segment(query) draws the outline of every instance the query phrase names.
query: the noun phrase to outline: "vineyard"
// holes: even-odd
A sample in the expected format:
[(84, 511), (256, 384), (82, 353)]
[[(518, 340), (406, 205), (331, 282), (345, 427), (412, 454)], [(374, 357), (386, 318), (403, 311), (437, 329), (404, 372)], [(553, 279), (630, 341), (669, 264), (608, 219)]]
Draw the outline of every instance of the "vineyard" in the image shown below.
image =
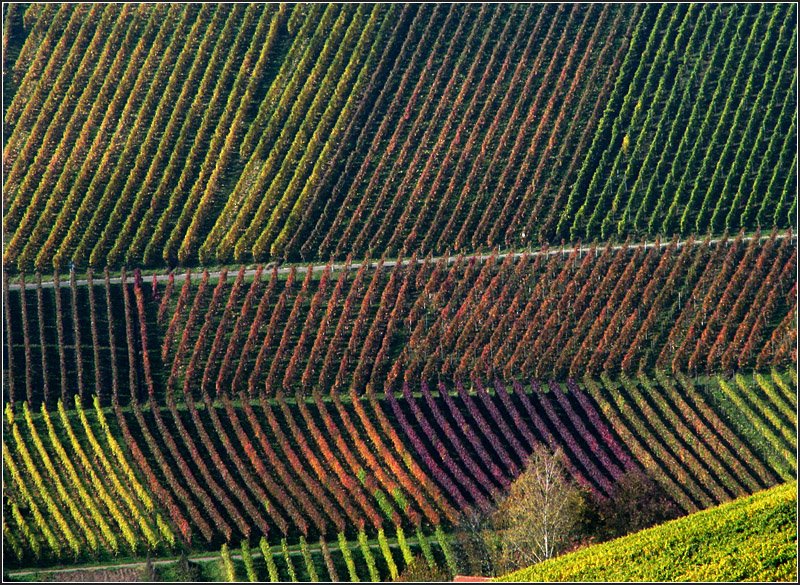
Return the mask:
[[(12, 476), (13, 510), (29, 506), (40, 534), (23, 519), (19, 527), (45, 558), (96, 558), (126, 552), (170, 550), (179, 542), (215, 547), (276, 534), (292, 543), (408, 532), (420, 540), (435, 528), (452, 524), (466, 508), (487, 509), (517, 475), (537, 443), (565, 450), (571, 476), (597, 498), (608, 497), (625, 471), (645, 470), (684, 512), (696, 511), (791, 479), (796, 472), (796, 387), (793, 317), (796, 306), (796, 247), (792, 234), (768, 236), (568, 250), (528, 254), (396, 262), (390, 267), (364, 262), (357, 268), (290, 269), (285, 276), (258, 268), (250, 278), (243, 266), (232, 280), (224, 269), (213, 283), (208, 271), (146, 282), (138, 272), (113, 285), (108, 274), (83, 288), (54, 274), (46, 289), (38, 273), (32, 286), (23, 275), (14, 291), (7, 285), (8, 381), (5, 460)], [(89, 457), (111, 478), (104, 485)], [(763, 373), (730, 375), (755, 368)]]
[(419, 6), (78, 6), (9, 8), (5, 38), (22, 46), (3, 53), (11, 91), (4, 118), (4, 262), (8, 270), (86, 267), (152, 266), (355, 257), (518, 247), (570, 241), (622, 240), (635, 236), (795, 226), (796, 58), (795, 7), (781, 6)]
[[(304, 541), (308, 539), (365, 538), (364, 533), (393, 535), (402, 543), (406, 531), (420, 541), (443, 524), (454, 521), (458, 510), (491, 506), (491, 498), (510, 484), (537, 443), (566, 450), (569, 469), (579, 483), (600, 497), (609, 496), (613, 482), (627, 470), (645, 469), (686, 513), (700, 510), (790, 479), (796, 474), (796, 429), (792, 431), (798, 386), (790, 372), (772, 370), (771, 374), (751, 377), (693, 379), (666, 375), (570, 380), (563, 385), (538, 382), (463, 386), (413, 389), (404, 384), (401, 393), (345, 400), (335, 397), (248, 399), (246, 395), (196, 404), (190, 397), (180, 409), (174, 405), (104, 409), (97, 400), (85, 410), (78, 401), (33, 413), (25, 403), (22, 414), (7, 408), (3, 459), (12, 483), (6, 488), (15, 527), (23, 540), (15, 554), (27, 550), (36, 558), (62, 560), (174, 548), (176, 540), (213, 545), (261, 536)], [(20, 507), (34, 513), (30, 522), (20, 515)]]
[(316, 273), (311, 266), (293, 268), (285, 275), (259, 268), (246, 280), (243, 266), (234, 277), (223, 270), (214, 283), (208, 271), (146, 282), (139, 274), (121, 276), (125, 285), (112, 285), (107, 274), (82, 288), (53, 274), (54, 287), (44, 288), (40, 273), (30, 285), (23, 274), (18, 289), (7, 294), (7, 357), (14, 366), (8, 371), (7, 400), (54, 405), (55, 400), (70, 401), (75, 394), (88, 401), (95, 392), (104, 405), (135, 400), (160, 402), (202, 396), (314, 393), (359, 395), (427, 382), (499, 378), (506, 380), (625, 373), (656, 368), (693, 375), (786, 365), (796, 359), (796, 239), (774, 233), (768, 237), (660, 243), (647, 248), (637, 245), (489, 256), (486, 260), (460, 255), (451, 261), (413, 258), (386, 268), (380, 261), (334, 272), (330, 264)]
[[(525, 570), (524, 579), (790, 579), (797, 567), (786, 506), (797, 476), (797, 11), (792, 4), (147, 4), (3, 4), (3, 529), (4, 579), (77, 578), (225, 581), (423, 581), (466, 572), (470, 521), (493, 516), (541, 450), (555, 455), (589, 511), (616, 506), (630, 478), (643, 478), (679, 520), (608, 543), (591, 527), (569, 547), (583, 549)], [(670, 545), (646, 566), (639, 561), (663, 541)], [(686, 554), (688, 531), (702, 544)]]

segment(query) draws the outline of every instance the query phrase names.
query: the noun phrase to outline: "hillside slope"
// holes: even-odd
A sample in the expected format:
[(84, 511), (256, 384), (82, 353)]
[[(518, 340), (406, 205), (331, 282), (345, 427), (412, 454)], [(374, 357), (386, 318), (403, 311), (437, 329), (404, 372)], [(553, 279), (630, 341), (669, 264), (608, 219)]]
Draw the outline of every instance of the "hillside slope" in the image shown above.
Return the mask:
[[(153, 285), (134, 275), (126, 275), (126, 286), (110, 285), (98, 274), (90, 286), (78, 286), (73, 275), (56, 289), (39, 287), (39, 278), (6, 296), (7, 398), (11, 401), (27, 399), (32, 405), (97, 392), (108, 405), (114, 367), (119, 368), (123, 403), (131, 396), (164, 402), (164, 396), (196, 392), (296, 393), (398, 390), (403, 381), (413, 386), (476, 377), (524, 380), (534, 377), (555, 379), (660, 368), (694, 375), (780, 367), (794, 360), (796, 297), (796, 240), (774, 234), (770, 237), (696, 242), (641, 245), (567, 250), (481, 259), (459, 255), (452, 263), (411, 258), (410, 263), (334, 270), (291, 267), (289, 275), (261, 269), (246, 279), (244, 268), (212, 278), (206, 271), (180, 283), (180, 273)], [(148, 373), (136, 367), (147, 352)]]
[(349, 539), (362, 530), (371, 538), (383, 531), (418, 535), (423, 527), (449, 529), (463, 510), (484, 509), (513, 481), (537, 444), (564, 451), (570, 476), (600, 499), (607, 496), (626, 471), (645, 471), (683, 513), (692, 513), (796, 478), (796, 377), (776, 371), (729, 382), (720, 377), (700, 382), (667, 376), (571, 381), (564, 387), (532, 380), (531, 387), (476, 384), (472, 387), (404, 388), (402, 396), (328, 397), (316, 392), (313, 397), (248, 398), (244, 393), (213, 402), (208, 395), (176, 404), (102, 408), (99, 399), (83, 409), (79, 400), (59, 402), (55, 408), (6, 407), (3, 454), (8, 537), (5, 542), (20, 564), (103, 559), (119, 551), (149, 549), (171, 554), (184, 545), (202, 551), (260, 536), (334, 540), (344, 532)]
[(781, 486), (676, 520), (606, 543), (586, 548), (497, 579), (501, 581), (643, 581), (792, 581), (797, 581), (797, 565), (796, 532), (797, 482), (791, 482)]
[(3, 39), (9, 43), (10, 100), (4, 111), (5, 269), (187, 265), (291, 259), (324, 260), (335, 257), (458, 251), (648, 236), (793, 226), (795, 210), (796, 130), (796, 8), (791, 4), (757, 5), (320, 5), (66, 5), (55, 7), (33, 4)]
[(797, 7), (792, 4), (436, 4), (175, 4), (5, 3), (2, 12), (3, 134), (2, 206), (3, 554), (20, 575), (69, 563), (103, 563), (186, 554), (223, 559), (218, 576), (254, 573), (250, 551), (263, 553), (259, 576), (276, 580), (396, 577), (417, 554), (456, 573), (461, 547), (447, 545), (466, 514), (489, 512), (541, 446), (562, 451), (569, 475), (595, 500), (613, 499), (630, 474), (645, 473), (678, 513), (691, 514), (797, 479)]

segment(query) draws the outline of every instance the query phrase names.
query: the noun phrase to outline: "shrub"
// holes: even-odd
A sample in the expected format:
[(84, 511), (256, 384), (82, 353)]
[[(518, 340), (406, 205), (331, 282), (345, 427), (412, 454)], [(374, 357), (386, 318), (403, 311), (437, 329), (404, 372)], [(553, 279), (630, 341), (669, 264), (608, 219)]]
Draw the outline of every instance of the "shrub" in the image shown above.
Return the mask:
[(221, 551), (222, 573), (226, 581), (231, 582), (237, 581), (234, 563), (227, 543), (222, 545)]
[(244, 539), (241, 543), (241, 549), (242, 557), (245, 567), (247, 577), (250, 582), (258, 582), (259, 580), (255, 570), (248, 540)]
[(430, 566), (423, 555), (418, 554), (404, 569), (394, 581), (397, 582), (444, 582), (452, 579), (447, 569), (439, 565)]
[(607, 540), (645, 529), (677, 517), (679, 513), (677, 506), (666, 494), (663, 489), (643, 472), (634, 470), (626, 472), (614, 485), (614, 489), (610, 497), (605, 501), (596, 503), (598, 518), (598, 523), (595, 534), (599, 540)]

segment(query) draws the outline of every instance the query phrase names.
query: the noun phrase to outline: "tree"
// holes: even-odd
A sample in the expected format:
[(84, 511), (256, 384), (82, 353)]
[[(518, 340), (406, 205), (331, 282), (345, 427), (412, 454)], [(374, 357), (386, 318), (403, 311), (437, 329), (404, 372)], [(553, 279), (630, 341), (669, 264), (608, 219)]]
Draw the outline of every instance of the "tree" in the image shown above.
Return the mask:
[(186, 550), (181, 550), (181, 553), (176, 563), (175, 572), (175, 580), (179, 582), (189, 582), (201, 580), (200, 568), (196, 563), (189, 560)]
[(613, 492), (607, 500), (596, 504), (597, 517), (594, 532), (597, 538), (601, 541), (619, 537), (648, 528), (679, 516), (679, 511), (674, 502), (670, 499), (659, 485), (641, 471), (633, 470), (624, 474), (615, 483)]
[(541, 443), (531, 454), (523, 471), (511, 485), (506, 495), (499, 495), (494, 508), (485, 510), (473, 507), (462, 514), (454, 535), (458, 556), (459, 571), (467, 574), (500, 575), (540, 562), (558, 555), (586, 534), (591, 523), (590, 498), (570, 477), (566, 469), (563, 452), (559, 449), (553, 452)]
[(568, 476), (564, 462), (564, 453), (559, 449), (552, 453), (543, 445), (538, 445), (531, 455), (523, 472), (512, 484), (508, 493), (500, 502), (493, 519), (497, 537), (496, 570), (505, 572), (546, 560), (559, 554), (569, 545), (582, 513), (584, 499), (580, 489)]
[(497, 543), (498, 539), (492, 525), (492, 511), (482, 509), (478, 507), (467, 508), (461, 515), (453, 535), (457, 558), (458, 569), (461, 574), (474, 575), (490, 575), (495, 573), (495, 567), (497, 552)]
[(150, 550), (148, 550), (147, 554), (145, 567), (141, 571), (140, 580), (149, 582), (153, 582), (157, 581), (157, 573), (154, 564), (153, 564)]

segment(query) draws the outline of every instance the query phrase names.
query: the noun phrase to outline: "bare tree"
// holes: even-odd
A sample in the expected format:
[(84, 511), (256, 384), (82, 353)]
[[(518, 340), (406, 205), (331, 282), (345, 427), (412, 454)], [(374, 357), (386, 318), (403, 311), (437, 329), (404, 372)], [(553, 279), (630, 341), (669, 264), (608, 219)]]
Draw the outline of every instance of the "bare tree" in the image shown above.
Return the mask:
[(495, 509), (485, 510), (475, 507), (462, 512), (459, 523), (455, 528), (453, 535), (457, 553), (459, 570), (462, 574), (475, 575), (490, 575), (494, 573), (499, 549), (497, 536), (493, 525)]
[(553, 453), (541, 444), (532, 453), (524, 471), (512, 484), (508, 494), (499, 504), (495, 519), (495, 527), (499, 538), (500, 558), (496, 568), (504, 571), (537, 563), (556, 556), (569, 544), (575, 528), (579, 520), (582, 499), (580, 490), (568, 476), (564, 463), (564, 456), (560, 449)]

